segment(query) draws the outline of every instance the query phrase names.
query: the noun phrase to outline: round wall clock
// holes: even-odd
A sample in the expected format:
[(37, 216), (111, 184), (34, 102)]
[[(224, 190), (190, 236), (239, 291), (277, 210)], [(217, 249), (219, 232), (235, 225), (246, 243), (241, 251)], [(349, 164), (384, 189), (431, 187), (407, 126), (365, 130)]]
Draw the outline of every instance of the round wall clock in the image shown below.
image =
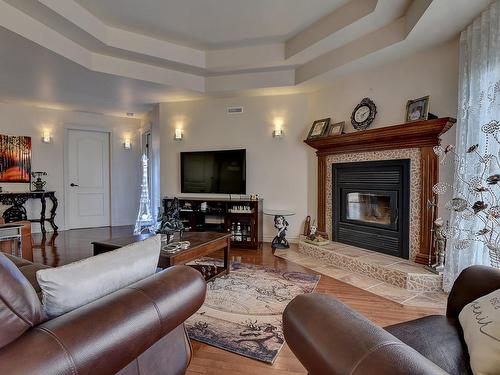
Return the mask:
[(377, 112), (376, 107), (373, 101), (368, 98), (364, 98), (354, 109), (351, 116), (351, 122), (353, 126), (356, 130), (366, 130), (370, 126), (374, 119)]

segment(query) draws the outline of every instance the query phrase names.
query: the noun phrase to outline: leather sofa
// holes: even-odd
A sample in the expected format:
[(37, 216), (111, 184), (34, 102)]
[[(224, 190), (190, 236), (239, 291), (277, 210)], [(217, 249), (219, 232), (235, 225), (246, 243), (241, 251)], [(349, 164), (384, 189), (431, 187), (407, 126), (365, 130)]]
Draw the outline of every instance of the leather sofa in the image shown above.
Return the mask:
[(45, 266), (37, 265), (23, 259), (0, 253), (0, 375), (105, 375), (110, 374), (133, 375), (173, 375), (184, 374), (191, 358), (191, 348), (183, 322), (199, 309), (205, 298), (206, 284), (200, 273), (188, 266), (174, 266), (84, 306), (51, 320), (47, 320), (39, 299), (40, 290), (35, 277), (36, 270)]
[(419, 374), (423, 375), (450, 374), (472, 374), (467, 349), (459, 322), (458, 316), (463, 307), (476, 299), (500, 288), (500, 270), (483, 266), (472, 266), (461, 272), (448, 297), (446, 315), (433, 315), (383, 328), (377, 326), (330, 295), (312, 294), (298, 296), (288, 305), (283, 314), (284, 336), (291, 349), (311, 375), (339, 375), (343, 374), (362, 375), (396, 375)]

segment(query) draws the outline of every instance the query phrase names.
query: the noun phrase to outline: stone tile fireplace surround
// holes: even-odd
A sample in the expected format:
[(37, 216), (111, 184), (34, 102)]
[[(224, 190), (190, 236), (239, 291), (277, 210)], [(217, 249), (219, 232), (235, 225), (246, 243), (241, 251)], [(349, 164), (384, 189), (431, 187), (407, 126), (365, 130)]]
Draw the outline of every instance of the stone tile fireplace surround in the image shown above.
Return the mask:
[(431, 245), (432, 214), (426, 203), (433, 198), (432, 188), (434, 184), (438, 182), (438, 160), (432, 148), (440, 143), (440, 136), (453, 126), (456, 120), (452, 118), (440, 118), (430, 120), (372, 129), (359, 132), (313, 139), (304, 142), (317, 150), (318, 162), (318, 229), (327, 232), (335, 242), (332, 218), (335, 212), (332, 200), (332, 165), (340, 163), (405, 159), (410, 159), (410, 208), (409, 259), (418, 263), (427, 264)]

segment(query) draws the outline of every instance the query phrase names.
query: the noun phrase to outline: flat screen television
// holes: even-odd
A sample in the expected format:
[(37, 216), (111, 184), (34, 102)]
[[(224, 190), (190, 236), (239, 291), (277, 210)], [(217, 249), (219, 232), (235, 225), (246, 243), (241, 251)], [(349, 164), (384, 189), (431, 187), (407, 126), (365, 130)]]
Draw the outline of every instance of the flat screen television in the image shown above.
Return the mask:
[(181, 193), (207, 193), (230, 194), (246, 194), (246, 149), (238, 149), (236, 150), (210, 151), (192, 152), (181, 152)]

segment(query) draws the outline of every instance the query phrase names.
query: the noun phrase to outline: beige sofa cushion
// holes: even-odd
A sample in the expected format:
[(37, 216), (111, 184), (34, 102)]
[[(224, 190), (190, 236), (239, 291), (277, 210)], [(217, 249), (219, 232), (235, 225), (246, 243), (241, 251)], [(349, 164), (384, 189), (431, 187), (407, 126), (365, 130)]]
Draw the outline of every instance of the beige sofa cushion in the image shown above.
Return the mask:
[(467, 345), (470, 357), (471, 367), (475, 375), (487, 375), (500, 374), (500, 289), (497, 290), (474, 301), (463, 308), (459, 315), (460, 323), (464, 332), (464, 338)]
[(52, 318), (58, 316), (94, 301), (126, 286), (150, 276), (156, 272), (160, 251), (161, 242), (159, 236), (155, 236), (142, 241), (126, 246), (119, 249), (95, 256), (60, 267), (41, 270), (37, 271), (36, 276), (42, 291), (42, 302), (47, 315)]

